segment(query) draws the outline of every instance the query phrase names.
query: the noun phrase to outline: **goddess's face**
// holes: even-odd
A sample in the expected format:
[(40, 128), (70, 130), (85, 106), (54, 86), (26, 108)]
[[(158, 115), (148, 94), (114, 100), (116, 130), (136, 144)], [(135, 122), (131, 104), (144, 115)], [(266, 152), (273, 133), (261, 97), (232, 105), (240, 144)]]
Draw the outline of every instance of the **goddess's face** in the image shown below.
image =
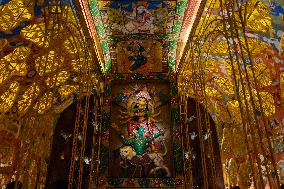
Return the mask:
[(128, 155), (128, 149), (127, 149), (123, 148), (125, 149), (120, 149), (120, 153), (121, 157), (126, 158)]
[(137, 100), (139, 105), (141, 106), (145, 106), (146, 104), (146, 99), (144, 98), (140, 98), (142, 97), (138, 98), (138, 100)]
[(147, 10), (144, 6), (138, 6), (137, 8), (137, 12), (138, 14), (142, 14), (143, 12)]

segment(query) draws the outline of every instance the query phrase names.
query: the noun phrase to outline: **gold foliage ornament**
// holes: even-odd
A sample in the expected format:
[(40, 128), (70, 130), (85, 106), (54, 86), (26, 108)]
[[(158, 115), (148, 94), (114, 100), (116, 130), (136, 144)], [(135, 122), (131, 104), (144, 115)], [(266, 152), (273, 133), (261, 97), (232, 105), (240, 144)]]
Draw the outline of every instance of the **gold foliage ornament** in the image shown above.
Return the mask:
[(202, 51), (207, 52), (211, 55), (214, 55), (223, 56), (228, 54), (228, 48), (229, 48), (226, 41), (218, 40), (214, 40), (216, 41), (206, 41), (203, 46), (202, 49)]
[(21, 23), (24, 21), (31, 19), (32, 15), (32, 10), (28, 10), (30, 9), (27, 7), (31, 6), (32, 8), (33, 6), (33, 2), (35, 2), (31, 0), (27, 2), (29, 2), (29, 6), (27, 6), (25, 4), (23, 0), (11, 0), (11, 1), (4, 5), (0, 6), (1, 11), (0, 12), (0, 21), (1, 19), (0, 25), (1, 31), (5, 32), (9, 32), (10, 31), (16, 27)]
[(255, 32), (264, 32), (262, 33), (269, 32), (272, 36), (272, 24), (270, 15), (268, 7), (262, 2), (257, 0), (250, 0), (249, 3), (243, 5), (243, 11), (242, 9), (243, 15), (247, 10), (247, 14), (245, 16), (247, 24), (247, 28)]
[(196, 36), (201, 37), (206, 36), (210, 34), (217, 29), (222, 31), (223, 29), (222, 21), (222, 17), (215, 15), (207, 15), (203, 17), (202, 17), (200, 21), (200, 23), (210, 23), (210, 25), (208, 24), (198, 24), (198, 25), (196, 29), (195, 34)]
[(7, 80), (14, 75), (17, 76), (24, 76), (27, 72), (27, 68), (26, 61), (28, 57), (30, 54), (31, 50), (29, 47), (25, 47), (21, 46), (14, 49), (13, 52), (0, 59), (0, 84)]
[(49, 110), (55, 102), (56, 100), (52, 92), (48, 92), (50, 93), (45, 93), (35, 105), (34, 108), (39, 114), (42, 114)]
[(19, 83), (17, 82), (12, 82), (9, 87), (9, 89), (0, 96), (0, 113), (4, 113), (10, 110), (11, 106), (12, 107), (17, 96), (17, 94), (19, 87)]
[(18, 105), (18, 109), (21, 114), (25, 114), (31, 105), (33, 103), (40, 93), (40, 89), (39, 85), (35, 82), (30, 86), (29, 86), (20, 99), (19, 97)]
[(45, 27), (45, 23), (37, 23), (30, 25), (26, 27), (21, 30), (21, 37), (22, 35), (25, 39), (29, 40), (40, 47), (48, 47), (49, 43), (48, 40), (50, 36), (46, 36)]
[[(30, 24), (21, 29), (20, 34), (16, 34), (8, 39), (0, 39), (0, 130), (4, 130), (12, 133), (17, 136), (21, 143), (19, 150), (16, 171), (4, 176), (0, 175), (0, 185), (5, 184), (13, 178), (18, 178), (23, 184), (23, 188), (44, 188), (50, 151), (53, 132), (57, 115), (73, 103), (73, 98), (76, 94), (80, 94), (84, 91), (91, 92), (98, 84), (99, 72), (96, 67), (93, 55), (86, 45), (86, 40), (82, 34), (82, 27), (75, 16), (72, 8), (65, 5), (61, 6), (53, 4), (56, 1), (44, 1), (51, 4), (46, 7), (42, 7), (43, 14), (38, 16), (34, 17), (34, 3), (36, 2), (43, 6), (43, 0), (11, 0), (0, 6), (0, 30), (5, 34), (9, 34), (17, 27), (22, 27), (22, 24)], [(24, 44), (20, 43), (15, 46), (11, 45), (18, 40), (26, 42)], [(0, 144), (4, 138), (0, 136)], [(6, 180), (2, 184), (2, 178)], [(6, 149), (7, 154), (11, 153)], [(76, 82), (74, 78), (78, 78)]]

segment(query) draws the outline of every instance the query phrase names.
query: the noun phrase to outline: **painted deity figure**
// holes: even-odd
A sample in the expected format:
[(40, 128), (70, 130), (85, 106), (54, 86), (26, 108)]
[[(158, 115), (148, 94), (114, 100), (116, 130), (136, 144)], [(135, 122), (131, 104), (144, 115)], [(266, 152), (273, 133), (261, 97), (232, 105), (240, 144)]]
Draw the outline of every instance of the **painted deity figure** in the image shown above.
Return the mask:
[[(156, 126), (155, 121), (152, 116), (154, 111), (151, 107), (150, 102), (150, 97), (148, 93), (144, 91), (140, 91), (137, 95), (137, 102), (133, 104), (133, 106), (131, 110), (130, 111), (131, 120), (128, 124), (128, 136), (129, 138), (133, 138), (137, 135), (137, 131), (139, 131), (139, 128), (143, 128), (143, 137), (150, 138), (159, 132)], [(156, 150), (155, 143), (154, 139), (153, 141), (149, 141), (152, 150)]]
[(143, 55), (143, 53), (145, 50), (144, 46), (142, 45), (138, 42), (132, 42), (127, 46), (127, 50), (132, 53), (130, 54), (132, 55), (128, 56), (128, 60), (132, 62), (131, 67), (130, 65), (129, 71), (134, 71), (138, 69), (142, 66), (146, 64), (147, 62), (147, 57)]
[[(148, 148), (150, 142), (154, 140), (156, 138), (164, 134), (162, 133), (164, 132), (158, 132), (154, 134), (150, 137), (145, 137), (144, 134), (144, 127), (140, 127), (135, 133), (134, 137), (129, 139), (126, 139), (122, 136), (124, 144), (129, 146), (125, 146), (120, 149), (120, 154), (124, 161), (121, 162), (121, 166), (125, 168), (128, 166), (123, 164), (127, 164), (127, 162), (136, 167), (133, 174), (135, 174), (136, 169), (139, 167), (142, 169), (139, 176), (146, 176), (149, 174), (154, 174), (154, 175), (158, 172), (156, 171), (162, 170), (166, 172), (164, 172), (164, 176), (169, 177), (171, 174), (168, 168), (164, 163), (163, 155), (164, 156), (165, 156), (167, 152), (166, 146), (165, 148), (165, 152), (163, 153), (146, 153), (146, 149)], [(153, 163), (155, 167), (151, 169), (150, 163)], [(142, 175), (141, 174), (142, 171)]]
[(156, 138), (162, 135), (161, 134), (160, 132), (157, 132), (150, 136), (146, 137), (145, 134), (145, 129), (142, 125), (142, 127), (140, 127), (136, 130), (133, 133), (134, 136), (128, 139), (126, 139), (123, 137), (124, 144), (132, 146), (136, 153), (136, 155), (138, 155), (140, 156), (144, 154), (146, 149), (149, 145), (151, 141), (152, 141)]
[(107, 30), (114, 33), (133, 34), (145, 34), (166, 33), (170, 32), (174, 22), (176, 6), (175, 3), (169, 3), (165, 1), (138, 1), (121, 0), (117, 1), (110, 1), (109, 3), (105, 3), (99, 2), (103, 23), (111, 26)]
[(142, 4), (140, 5), (132, 3), (133, 9), (133, 11), (127, 14), (125, 14), (129, 21), (125, 24), (125, 28), (128, 32), (133, 33), (148, 33), (153, 34), (156, 29), (155, 25), (154, 24), (155, 17), (154, 16), (146, 7), (147, 7), (147, 3)]
[[(132, 86), (133, 91), (126, 88), (123, 92), (119, 93), (116, 98), (116, 102), (121, 104), (127, 110), (125, 111), (120, 110), (121, 115), (119, 116), (121, 125), (126, 126), (124, 131), (114, 123), (112, 126), (121, 137), (123, 145), (120, 149), (120, 166), (124, 169), (124, 173), (133, 177), (146, 176), (153, 176), (162, 175), (168, 178), (171, 174), (168, 168), (164, 162), (164, 156), (168, 153), (163, 138), (157, 139), (164, 136), (164, 129), (158, 129), (157, 121), (155, 119), (161, 112), (156, 113), (154, 104), (157, 103), (154, 95), (151, 97), (146, 85), (139, 85)], [(154, 88), (151, 88), (152, 94), (156, 94)]]

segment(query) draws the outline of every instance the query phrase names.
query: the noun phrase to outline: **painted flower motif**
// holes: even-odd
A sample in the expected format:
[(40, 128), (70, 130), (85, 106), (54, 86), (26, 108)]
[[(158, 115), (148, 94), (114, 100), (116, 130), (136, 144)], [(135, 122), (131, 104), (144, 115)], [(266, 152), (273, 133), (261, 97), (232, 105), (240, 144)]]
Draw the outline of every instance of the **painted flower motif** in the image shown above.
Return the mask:
[(104, 131), (102, 134), (102, 140), (104, 141), (108, 141), (109, 139), (109, 132), (108, 131)]
[(177, 98), (173, 97), (172, 96), (171, 103), (173, 105), (177, 104), (178, 101)]
[(106, 81), (112, 81), (112, 76), (110, 75), (108, 75), (105, 77)]
[(135, 185), (135, 179), (131, 178), (132, 179), (127, 179), (125, 182), (126, 186), (129, 187), (134, 187)]
[(179, 138), (180, 137), (180, 133), (179, 128), (177, 128), (173, 130), (173, 134), (174, 138)]
[(151, 186), (152, 184), (152, 187), (161, 187), (162, 183), (161, 179), (157, 178), (155, 179), (154, 179), (150, 182), (152, 182)]
[(107, 97), (104, 101), (104, 105), (107, 106), (109, 106), (110, 102), (110, 101)]
[(175, 186), (179, 186), (183, 185), (183, 180), (181, 179), (175, 179), (174, 183), (175, 181)]
[(100, 188), (105, 187), (107, 182), (106, 182), (105, 178), (101, 178), (99, 181), (99, 184)]

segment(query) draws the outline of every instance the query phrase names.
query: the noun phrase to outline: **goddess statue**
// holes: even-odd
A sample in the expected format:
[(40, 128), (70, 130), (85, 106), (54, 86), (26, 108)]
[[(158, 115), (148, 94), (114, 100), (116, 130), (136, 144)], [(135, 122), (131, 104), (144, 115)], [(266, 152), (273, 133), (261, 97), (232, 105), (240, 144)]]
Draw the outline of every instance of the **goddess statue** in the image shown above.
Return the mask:
[[(155, 123), (156, 121), (154, 117), (158, 117), (159, 113), (155, 114), (154, 106), (153, 105), (151, 101), (151, 98), (148, 92), (145, 89), (140, 91), (135, 95), (137, 100), (133, 102), (131, 101), (128, 102), (129, 111), (125, 112), (121, 111), (121, 113), (125, 116), (122, 116), (119, 118), (126, 119), (128, 135), (129, 139), (130, 139), (134, 138), (141, 127), (143, 128), (143, 137), (151, 138), (151, 137), (159, 132), (157, 128)], [(154, 140), (150, 141), (150, 146), (152, 150), (153, 151), (157, 150), (156, 145)]]
[(164, 162), (164, 157), (167, 153), (167, 150), (162, 138), (159, 138), (165, 136), (165, 131), (162, 129), (158, 129), (156, 117), (161, 113), (159, 112), (155, 113), (155, 102), (154, 97), (156, 96), (151, 97), (146, 87), (136, 87), (133, 94), (131, 91), (125, 92), (121, 92), (117, 101), (122, 103), (118, 103), (127, 110), (123, 111), (120, 109), (121, 116), (120, 114), (119, 117), (121, 121), (121, 125), (127, 127), (127, 132), (123, 133), (121, 128), (119, 128), (115, 123), (111, 126), (120, 134), (123, 145), (120, 149), (120, 157), (121, 159), (120, 166), (126, 170), (122, 172), (129, 174), (134, 177), (147, 176), (156, 176), (162, 173), (163, 177), (169, 177), (171, 174), (168, 168)]

